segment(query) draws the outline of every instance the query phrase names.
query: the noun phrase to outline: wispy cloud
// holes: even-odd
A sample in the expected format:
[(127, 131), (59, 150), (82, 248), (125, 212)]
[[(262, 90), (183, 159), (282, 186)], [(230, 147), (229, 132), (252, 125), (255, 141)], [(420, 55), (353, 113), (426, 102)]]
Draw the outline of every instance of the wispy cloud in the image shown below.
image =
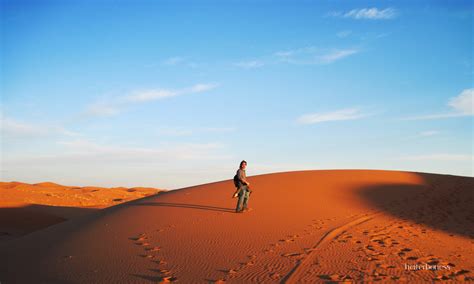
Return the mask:
[(451, 154), (441, 153), (439, 154), (418, 155), (404, 156), (396, 159), (399, 159), (397, 160), (416, 161), (472, 161), (474, 160), (474, 156), (473, 155), (463, 154)]
[(323, 49), (312, 46), (297, 49), (280, 51), (274, 53), (274, 56), (276, 56), (279, 62), (283, 62), (293, 64), (329, 64), (355, 54), (359, 52), (359, 50), (354, 48), (344, 49)]
[(190, 87), (182, 89), (175, 90), (169, 89), (151, 89), (136, 91), (132, 92), (132, 94), (125, 97), (125, 101), (134, 103), (138, 103), (157, 100), (182, 95), (198, 93), (209, 91), (216, 88), (219, 85), (215, 84), (197, 84)]
[(202, 143), (181, 143), (165, 144), (152, 148), (123, 146), (119, 145), (101, 144), (89, 139), (76, 139), (74, 140), (65, 140), (56, 142), (58, 146), (63, 146), (62, 150), (54, 154), (36, 154), (32, 156), (23, 155), (21, 156), (8, 157), (5, 162), (11, 165), (30, 165), (31, 163), (41, 165), (43, 162), (48, 164), (51, 162), (62, 164), (71, 165), (78, 163), (93, 164), (102, 164), (106, 165), (110, 163), (121, 162), (131, 164), (137, 164), (152, 163), (156, 164), (181, 161), (186, 160), (201, 160), (205, 161), (214, 160), (227, 159), (231, 157), (229, 154), (222, 153), (226, 146), (218, 142)]
[(253, 69), (262, 67), (266, 64), (263, 61), (259, 60), (253, 60), (249, 61), (243, 61), (235, 63), (234, 64), (235, 66), (240, 67), (246, 69)]
[(0, 113), (0, 131), (2, 138), (7, 139), (29, 139), (42, 138), (51, 136), (55, 135), (66, 136), (80, 136), (81, 134), (66, 129), (60, 126), (54, 125), (48, 125), (19, 121), (15, 119), (7, 117)]
[[(232, 63), (233, 66), (245, 69), (254, 69), (266, 66), (278, 64), (310, 65), (321, 65), (330, 64), (361, 52), (360, 48), (322, 48), (314, 46), (308, 46), (297, 48), (284, 50), (280, 50), (253, 60), (241, 61)], [(345, 31), (338, 34), (342, 37), (347, 36), (351, 31)]]
[(188, 136), (197, 134), (208, 133), (226, 133), (235, 131), (235, 128), (229, 127), (211, 127), (189, 128), (172, 128), (166, 127), (168, 128), (161, 128), (156, 130), (157, 135), (172, 136)]
[(87, 107), (84, 113), (89, 116), (112, 116), (117, 114), (120, 113), (120, 104), (119, 104), (112, 102), (100, 101), (92, 104)]
[(461, 92), (457, 97), (451, 98), (448, 104), (451, 107), (457, 112), (460, 113), (467, 115), (473, 115), (474, 113), (474, 88), (470, 88), (472, 89), (466, 89)]
[(446, 113), (432, 114), (427, 115), (417, 116), (402, 118), (402, 120), (420, 120), (437, 119), (458, 117), (473, 116), (474, 114), (474, 89), (473, 88), (469, 89), (464, 89), (459, 95), (450, 99), (447, 105), (452, 109), (451, 112)]
[(175, 56), (176, 57), (172, 57), (165, 59), (167, 60), (164, 60), (163, 64), (168, 65), (176, 65), (184, 61), (185, 59), (183, 57)]
[(88, 106), (85, 112), (86, 115), (91, 116), (111, 116), (119, 114), (128, 104), (141, 104), (152, 101), (164, 99), (177, 96), (199, 93), (210, 91), (218, 87), (218, 84), (212, 83), (200, 83), (187, 88), (177, 89), (148, 89), (132, 91), (130, 94), (123, 96), (100, 100)]
[(347, 108), (345, 109), (337, 110), (332, 112), (316, 113), (307, 114), (300, 116), (297, 120), (298, 123), (303, 124), (312, 124), (331, 121), (353, 120), (372, 115), (367, 113), (362, 113), (360, 109), (356, 108)]
[(418, 134), (418, 136), (422, 137), (426, 137), (433, 136), (439, 134), (439, 131), (433, 130), (426, 130), (428, 131), (423, 131)]
[(337, 33), (336, 34), (337, 37), (341, 38), (345, 38), (349, 36), (350, 34), (351, 36), (352, 31), (348, 30), (345, 30), (341, 31)]
[(320, 56), (319, 59), (322, 63), (331, 63), (335, 61), (349, 56), (358, 52), (357, 50), (351, 49), (347, 49), (345, 50), (336, 50)]
[(164, 89), (150, 89), (148, 90), (135, 91), (130, 95), (124, 98), (126, 99), (126, 100), (133, 103), (137, 103), (156, 100), (162, 99), (179, 95), (180, 93), (177, 91), (170, 90)]
[(398, 13), (396, 9), (392, 8), (379, 9), (374, 7), (375, 8), (368, 8), (354, 9), (346, 12), (338, 11), (329, 13), (329, 17), (330, 16), (345, 18), (358, 19), (381, 20), (394, 19)]
[(193, 68), (195, 68), (199, 65), (197, 63), (185, 57), (179, 56), (175, 56), (165, 59), (162, 63), (162, 65), (171, 66), (183, 65), (186, 66)]

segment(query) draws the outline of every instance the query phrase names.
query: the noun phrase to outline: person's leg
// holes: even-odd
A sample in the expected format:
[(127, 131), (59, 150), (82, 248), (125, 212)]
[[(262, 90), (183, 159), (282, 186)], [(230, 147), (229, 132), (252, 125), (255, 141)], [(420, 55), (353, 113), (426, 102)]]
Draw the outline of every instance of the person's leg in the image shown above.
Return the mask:
[(244, 199), (244, 194), (241, 190), (241, 192), (239, 192), (237, 204), (236, 208), (236, 212), (238, 212), (242, 210), (242, 206)]
[(246, 191), (244, 195), (243, 208), (243, 210), (248, 209), (248, 203), (249, 195), (249, 191)]

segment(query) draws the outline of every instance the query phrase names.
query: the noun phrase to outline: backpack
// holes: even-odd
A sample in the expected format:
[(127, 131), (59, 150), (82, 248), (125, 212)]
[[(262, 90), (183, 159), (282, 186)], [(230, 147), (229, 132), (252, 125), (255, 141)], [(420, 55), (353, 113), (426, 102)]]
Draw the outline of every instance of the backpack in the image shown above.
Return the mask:
[(240, 186), (240, 181), (237, 175), (238, 174), (236, 174), (233, 179), (234, 183), (234, 186), (237, 188), (241, 187)]

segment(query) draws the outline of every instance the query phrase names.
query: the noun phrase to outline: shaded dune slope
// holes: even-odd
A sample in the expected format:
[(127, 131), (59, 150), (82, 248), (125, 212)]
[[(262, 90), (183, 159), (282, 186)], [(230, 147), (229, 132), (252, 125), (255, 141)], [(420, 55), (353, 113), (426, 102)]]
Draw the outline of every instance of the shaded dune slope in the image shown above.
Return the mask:
[(111, 206), (146, 196), (152, 195), (162, 191), (161, 189), (138, 187), (131, 188), (117, 187), (113, 188), (91, 187), (80, 187), (60, 185), (52, 182), (45, 182), (32, 184), (12, 181), (14, 182), (0, 182), (0, 241), (12, 239), (49, 226)]

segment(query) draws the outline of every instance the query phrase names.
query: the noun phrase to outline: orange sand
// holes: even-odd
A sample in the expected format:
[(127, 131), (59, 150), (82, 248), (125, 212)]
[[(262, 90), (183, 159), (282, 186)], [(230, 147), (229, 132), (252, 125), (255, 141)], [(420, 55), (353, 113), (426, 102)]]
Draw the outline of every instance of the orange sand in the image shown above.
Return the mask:
[[(473, 280), (474, 260), (474, 179), (470, 177), (391, 171), (357, 170), (332, 170), (328, 171), (305, 171), (270, 174), (249, 177), (253, 190), (249, 204), (253, 210), (242, 214), (234, 213), (236, 199), (230, 198), (234, 190), (231, 180), (207, 184), (170, 191), (128, 202), (87, 214), (0, 244), (0, 282), (5, 283), (139, 283), (159, 282), (202, 283), (214, 282), (239, 283), (310, 283), (330, 281), (395, 281), (428, 282), (440, 279)], [(416, 264), (438, 266), (439, 270), (406, 270)]]
[(107, 207), (158, 193), (160, 189), (138, 187), (132, 188), (125, 188), (77, 187), (65, 186), (49, 182), (30, 184), (18, 182), (0, 182), (0, 241), (17, 237), (48, 226)]

